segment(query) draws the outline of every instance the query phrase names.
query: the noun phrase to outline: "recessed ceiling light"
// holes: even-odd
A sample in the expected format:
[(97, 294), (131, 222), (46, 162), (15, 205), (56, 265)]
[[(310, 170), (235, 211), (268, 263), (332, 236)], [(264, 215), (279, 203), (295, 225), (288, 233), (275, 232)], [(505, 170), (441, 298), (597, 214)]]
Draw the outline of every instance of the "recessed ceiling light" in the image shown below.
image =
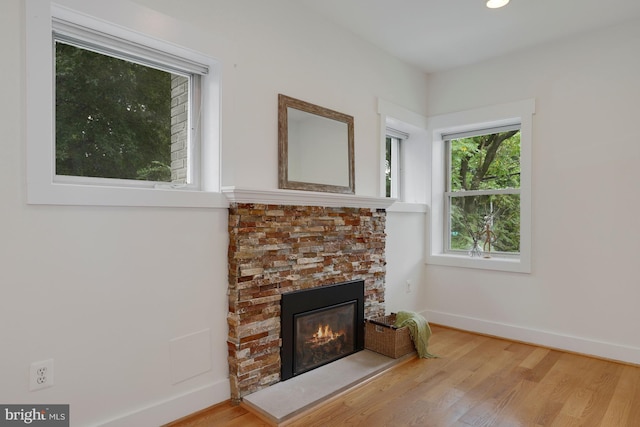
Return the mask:
[(489, 8), (499, 8), (504, 6), (508, 4), (510, 0), (487, 0), (486, 5)]

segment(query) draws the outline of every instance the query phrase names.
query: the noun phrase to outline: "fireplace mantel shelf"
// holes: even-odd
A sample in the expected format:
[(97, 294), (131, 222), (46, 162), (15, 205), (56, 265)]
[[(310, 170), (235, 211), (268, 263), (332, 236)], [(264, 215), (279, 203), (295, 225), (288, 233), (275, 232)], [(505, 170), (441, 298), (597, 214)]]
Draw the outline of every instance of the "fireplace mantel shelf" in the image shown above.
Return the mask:
[(223, 187), (222, 192), (231, 203), (248, 203), (282, 205), (295, 205), (314, 206), (386, 209), (394, 203), (397, 199), (379, 197), (352, 195), (354, 194), (327, 193), (310, 191), (290, 190), (278, 189), (274, 190), (256, 189), (232, 187)]

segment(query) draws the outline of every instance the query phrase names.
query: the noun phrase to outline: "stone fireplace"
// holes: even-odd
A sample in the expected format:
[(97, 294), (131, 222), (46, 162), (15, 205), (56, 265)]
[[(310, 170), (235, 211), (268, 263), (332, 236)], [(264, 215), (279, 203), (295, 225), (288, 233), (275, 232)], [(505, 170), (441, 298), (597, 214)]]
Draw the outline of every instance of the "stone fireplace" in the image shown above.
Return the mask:
[(242, 397), (281, 381), (281, 299), (283, 294), (355, 281), (364, 282), (364, 317), (376, 317), (384, 315), (385, 258), (385, 232), (386, 210), (375, 205), (386, 206), (372, 198), (374, 207), (312, 206), (314, 205), (247, 203), (231, 199), (229, 210), (229, 241), (228, 260), (229, 272), (228, 357), (232, 400), (240, 401)]

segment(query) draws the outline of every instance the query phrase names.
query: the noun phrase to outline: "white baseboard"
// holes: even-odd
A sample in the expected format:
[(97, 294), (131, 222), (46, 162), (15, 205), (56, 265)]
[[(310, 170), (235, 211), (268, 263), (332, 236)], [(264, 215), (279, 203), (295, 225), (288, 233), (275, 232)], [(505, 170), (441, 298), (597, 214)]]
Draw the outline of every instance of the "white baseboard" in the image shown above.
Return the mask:
[(581, 337), (559, 334), (554, 332), (532, 329), (510, 324), (496, 322), (454, 314), (430, 310), (425, 310), (422, 314), (429, 322), (468, 331), (475, 332), (538, 345), (551, 348), (633, 364), (640, 364), (640, 348)]
[(168, 423), (206, 408), (215, 404), (228, 400), (230, 397), (230, 391), (229, 380), (213, 383), (192, 391), (125, 414), (113, 419), (97, 424), (101, 427), (156, 427)]

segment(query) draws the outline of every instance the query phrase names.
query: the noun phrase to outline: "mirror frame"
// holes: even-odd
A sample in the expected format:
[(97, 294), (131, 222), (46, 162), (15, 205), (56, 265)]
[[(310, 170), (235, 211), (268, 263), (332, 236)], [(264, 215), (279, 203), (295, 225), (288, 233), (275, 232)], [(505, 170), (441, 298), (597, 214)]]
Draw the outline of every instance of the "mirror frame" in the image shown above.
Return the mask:
[[(281, 94), (278, 94), (278, 139), (279, 147), (278, 160), (279, 188), (312, 191), (352, 194), (355, 194), (354, 149), (354, 117)], [(296, 181), (289, 180), (288, 161), (288, 146), (289, 142), (288, 131), (288, 108), (292, 108), (298, 110), (333, 120), (339, 121), (347, 124), (347, 132), (348, 172), (349, 182), (348, 186), (343, 186), (327, 184)]]

